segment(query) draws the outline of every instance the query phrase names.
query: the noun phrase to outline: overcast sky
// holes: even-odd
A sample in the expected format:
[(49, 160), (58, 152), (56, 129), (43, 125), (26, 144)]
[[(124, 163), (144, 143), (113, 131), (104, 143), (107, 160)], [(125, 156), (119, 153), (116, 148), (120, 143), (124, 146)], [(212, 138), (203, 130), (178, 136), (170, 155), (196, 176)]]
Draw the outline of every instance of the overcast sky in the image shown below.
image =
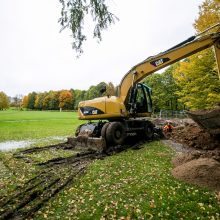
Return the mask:
[[(25, 95), (33, 91), (40, 92), (52, 90), (69, 89), (88, 89), (91, 85), (95, 85), (102, 81), (108, 82), (112, 82), (117, 85), (125, 74), (131, 67), (140, 62), (149, 56), (154, 55), (169, 48), (196, 33), (192, 25), (198, 16), (198, 7), (204, 1), (200, 0), (138, 0), (134, 1), (122, 0), (107, 0), (110, 4), (110, 9), (121, 20), (103, 33), (103, 40), (99, 43), (91, 37), (84, 46), (84, 53), (78, 60), (70, 45), (72, 41), (69, 30), (58, 33), (61, 27), (58, 23), (58, 19), (60, 15), (61, 6), (58, 0), (0, 0), (0, 91), (4, 91), (7, 95), (12, 96), (19, 94)], [(92, 30), (90, 21), (87, 28)]]

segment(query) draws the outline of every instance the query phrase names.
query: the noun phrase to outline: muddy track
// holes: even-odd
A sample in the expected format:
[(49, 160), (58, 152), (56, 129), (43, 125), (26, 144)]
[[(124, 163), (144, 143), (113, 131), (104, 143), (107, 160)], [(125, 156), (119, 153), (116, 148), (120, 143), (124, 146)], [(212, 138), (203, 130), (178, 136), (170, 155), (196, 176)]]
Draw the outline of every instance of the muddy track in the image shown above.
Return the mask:
[[(134, 143), (126, 144), (121, 146), (109, 147), (108, 151), (103, 153), (98, 153), (94, 151), (84, 151), (72, 156), (65, 158), (60, 157), (41, 163), (36, 164), (36, 166), (39, 166), (41, 171), (34, 177), (26, 182), (23, 187), (19, 187), (15, 189), (11, 195), (0, 199), (0, 219), (24, 219), (29, 218), (34, 216), (35, 212), (41, 208), (48, 200), (54, 196), (61, 190), (69, 184), (73, 182), (83, 174), (84, 174), (88, 165), (93, 161), (97, 159), (103, 159), (108, 156), (115, 154), (129, 148), (138, 149), (143, 142)], [(53, 148), (60, 149), (68, 149), (71, 147), (65, 143), (60, 143), (62, 144), (47, 146), (43, 148), (34, 148), (18, 152), (13, 156), (17, 159), (21, 159), (27, 162), (28, 155), (37, 152)]]

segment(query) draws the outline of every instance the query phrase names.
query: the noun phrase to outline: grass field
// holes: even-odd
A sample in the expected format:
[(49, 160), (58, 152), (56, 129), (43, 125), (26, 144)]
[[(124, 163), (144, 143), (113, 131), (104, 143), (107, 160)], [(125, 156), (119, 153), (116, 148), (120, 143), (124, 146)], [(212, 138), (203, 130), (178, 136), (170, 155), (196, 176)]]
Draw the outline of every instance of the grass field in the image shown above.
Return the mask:
[(175, 180), (171, 174), (171, 165), (170, 161), (174, 152), (159, 141), (155, 141), (147, 144), (141, 150), (129, 150), (120, 154), (92, 163), (86, 175), (81, 178), (71, 186), (60, 193), (57, 197), (52, 199), (43, 209), (38, 212), (36, 219), (42, 219), (46, 217), (53, 219), (132, 219), (205, 219), (219, 219), (219, 205), (216, 198), (212, 192)]
[(43, 138), (53, 136), (66, 136), (73, 135), (76, 127), (81, 123), (77, 118), (77, 112), (57, 112), (35, 111), (24, 111), (8, 110), (6, 111), (0, 111), (0, 142), (11, 140), (22, 140)]
[[(108, 157), (103, 160), (96, 160), (91, 163), (87, 169), (86, 174), (72, 182), (55, 196), (45, 203), (35, 215), (33, 219), (141, 219), (220, 219), (219, 211), (220, 207), (216, 194), (209, 190), (181, 182), (173, 178), (171, 174), (171, 160), (176, 153), (160, 141), (154, 141), (143, 145), (143, 148), (136, 150), (129, 149), (121, 153)], [(78, 123), (76, 113), (58, 112), (26, 112), (6, 111), (0, 113), (0, 141), (29, 139), (53, 136), (69, 136)], [(12, 152), (0, 152), (0, 199), (5, 196), (12, 195), (14, 191), (42, 171), (42, 167), (36, 166), (36, 163), (59, 157), (68, 157), (76, 152), (57, 149), (48, 151), (41, 151), (30, 155), (32, 162), (27, 163), (20, 159), (15, 158)], [(64, 170), (56, 170), (55, 175), (63, 175)]]

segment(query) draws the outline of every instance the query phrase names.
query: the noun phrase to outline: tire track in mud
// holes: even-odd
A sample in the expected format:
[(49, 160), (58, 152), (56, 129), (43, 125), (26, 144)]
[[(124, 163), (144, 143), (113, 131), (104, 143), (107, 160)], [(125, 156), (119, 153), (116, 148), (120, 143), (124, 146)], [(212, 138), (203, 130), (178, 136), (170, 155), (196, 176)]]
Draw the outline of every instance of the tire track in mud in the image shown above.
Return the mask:
[[(136, 143), (132, 143), (124, 145), (112, 147), (109, 147), (107, 152), (101, 153), (93, 151), (83, 151), (75, 155), (64, 158), (61, 157), (49, 160), (45, 162), (36, 164), (38, 166), (42, 169), (34, 178), (30, 179), (21, 187), (17, 187), (10, 196), (0, 199), (0, 219), (24, 219), (29, 218), (34, 216), (35, 212), (39, 210), (48, 200), (54, 196), (69, 184), (73, 182), (78, 178), (85, 173), (87, 166), (93, 161), (97, 159), (103, 159), (108, 156), (112, 155), (125, 150), (129, 148), (138, 149), (143, 142)], [(65, 143), (63, 143), (56, 145), (52, 145), (41, 148), (35, 148), (24, 150), (14, 154), (15, 158), (30, 162), (28, 159), (28, 154), (36, 153), (43, 150), (47, 150), (52, 148), (59, 149), (70, 149), (69, 145)]]

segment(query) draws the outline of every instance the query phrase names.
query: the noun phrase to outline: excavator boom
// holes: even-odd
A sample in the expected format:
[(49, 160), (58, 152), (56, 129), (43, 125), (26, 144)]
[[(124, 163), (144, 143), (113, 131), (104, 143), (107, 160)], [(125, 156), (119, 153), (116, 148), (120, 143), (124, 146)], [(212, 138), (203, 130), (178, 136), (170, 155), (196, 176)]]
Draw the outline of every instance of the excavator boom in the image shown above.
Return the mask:
[[(184, 41), (177, 45), (165, 51), (154, 56), (149, 57), (142, 62), (134, 66), (123, 78), (120, 84), (120, 93), (119, 95), (123, 101), (128, 97), (129, 91), (132, 86), (151, 74), (157, 71), (178, 61), (198, 52), (210, 47), (214, 45), (218, 67), (220, 70), (220, 30), (216, 31), (218, 32), (210, 33), (205, 35), (201, 35), (193, 36)], [(213, 26), (213, 28), (220, 27), (220, 24)]]

